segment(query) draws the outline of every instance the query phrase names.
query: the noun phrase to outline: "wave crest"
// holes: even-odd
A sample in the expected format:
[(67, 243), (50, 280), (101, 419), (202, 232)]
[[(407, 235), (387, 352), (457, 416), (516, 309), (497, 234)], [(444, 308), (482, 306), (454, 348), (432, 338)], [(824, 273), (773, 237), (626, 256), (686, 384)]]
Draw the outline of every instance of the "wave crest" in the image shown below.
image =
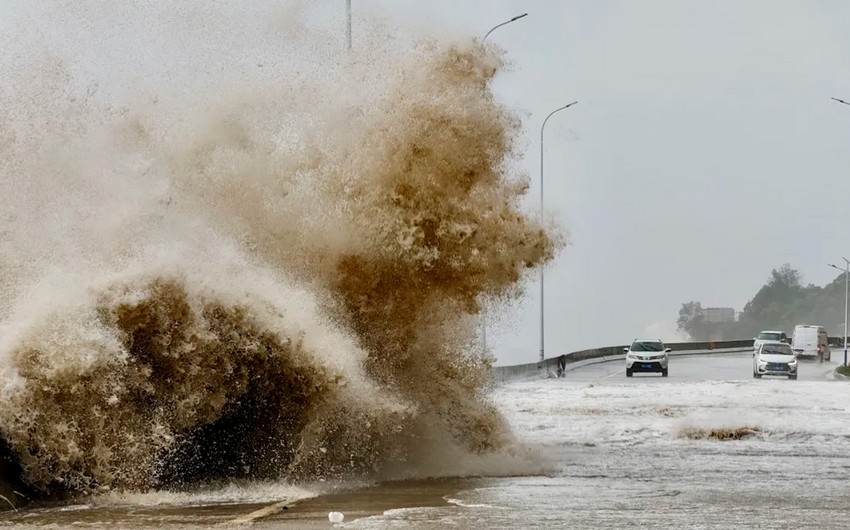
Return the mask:
[[(508, 449), (511, 434), (487, 394), (492, 359), (473, 346), (481, 300), (520, 296), (523, 272), (550, 260), (563, 240), (524, 215), (520, 207), (528, 182), (515, 168), (518, 118), (493, 98), (489, 85), (503, 63), (495, 51), (474, 43), (423, 42), (405, 51), (373, 41), (358, 59), (339, 61), (311, 35), (295, 34), (277, 67), (290, 78), (257, 67), (228, 79), (212, 41), (208, 55), (178, 63), (196, 67), (175, 90), (162, 89), (154, 98), (130, 85), (126, 106), (109, 103), (68, 63), (49, 61), (49, 69), (14, 72), (15, 86), (23, 90), (44, 75), (64, 79), (25, 99), (4, 94), (0, 114), (27, 124), (21, 136), (0, 135), (0, 151), (14, 159), (0, 175), (0, 200), (6, 216), (0, 219), (0, 290), (2, 399), (0, 433), (22, 469), (22, 479), (43, 493), (183, 486), (222, 478), (303, 479), (332, 476), (420, 476), (451, 467), (441, 460)], [(305, 70), (299, 51), (317, 60)], [(181, 48), (166, 48), (183, 60)]]

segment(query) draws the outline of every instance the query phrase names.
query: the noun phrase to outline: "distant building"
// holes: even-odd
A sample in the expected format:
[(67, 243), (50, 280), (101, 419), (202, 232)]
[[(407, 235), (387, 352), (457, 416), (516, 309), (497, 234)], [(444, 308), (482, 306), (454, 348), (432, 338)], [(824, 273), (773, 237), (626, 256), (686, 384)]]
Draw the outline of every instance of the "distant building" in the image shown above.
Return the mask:
[(703, 313), (705, 322), (712, 323), (721, 323), (734, 322), (736, 321), (735, 314), (735, 310), (732, 308), (704, 308)]

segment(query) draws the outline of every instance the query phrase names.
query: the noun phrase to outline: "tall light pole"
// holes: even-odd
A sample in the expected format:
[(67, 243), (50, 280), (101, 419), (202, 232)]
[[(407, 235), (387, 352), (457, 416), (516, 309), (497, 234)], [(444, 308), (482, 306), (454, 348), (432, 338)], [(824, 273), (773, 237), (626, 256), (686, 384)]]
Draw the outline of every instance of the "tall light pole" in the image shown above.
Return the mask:
[[(847, 367), (848, 355), (848, 299), (848, 295), (850, 295), (850, 261), (846, 258), (842, 258), (845, 262), (845, 267), (843, 271), (845, 276), (845, 299), (844, 322), (844, 328), (843, 332), (844, 338), (844, 360), (843, 365)], [(829, 264), (829, 266), (838, 270), (842, 270), (834, 264)]]
[(351, 0), (346, 0), (346, 12), (347, 16), (346, 33), (346, 38), (347, 50), (350, 51), (352, 46), (352, 25), (351, 21), (352, 15), (352, 11)]
[[(848, 288), (850, 288), (850, 283), (847, 282), (850, 278), (850, 261), (846, 258), (842, 258), (845, 262), (846, 265), (845, 270), (845, 307), (844, 332), (844, 366), (847, 366), (848, 356), (848, 343), (847, 339), (848, 331)], [(846, 105), (850, 105), (848, 102), (838, 98), (832, 97), (833, 100)], [(830, 264), (832, 268), (840, 269), (834, 265)]]
[[(486, 317), (486, 309), (482, 304), (481, 313), (481, 326), (482, 348), (485, 355), (487, 351)], [(482, 43), (486, 41), (487, 37), (496, 29), (500, 27), (520, 19), (528, 15), (524, 13), (495, 26), (488, 31), (482, 39)], [(348, 0), (349, 4), (350, 6), (350, 0)]]
[[(545, 118), (541, 127), (540, 144), (540, 219), (542, 228), (544, 221), (544, 182), (543, 178), (544, 170), (543, 158), (544, 150), (544, 146), (543, 142), (545, 126), (549, 119), (556, 113), (566, 109), (576, 104), (577, 101), (558, 108), (554, 110)], [(544, 269), (541, 265), (540, 272), (540, 356), (539, 363), (545, 361), (545, 348), (544, 333), (545, 329), (544, 322)]]
[(486, 40), (489, 35), (496, 29), (500, 27), (520, 19), (528, 15), (525, 13), (514, 17), (509, 20), (497, 25), (492, 28), (487, 32), (482, 40), (482, 44)]

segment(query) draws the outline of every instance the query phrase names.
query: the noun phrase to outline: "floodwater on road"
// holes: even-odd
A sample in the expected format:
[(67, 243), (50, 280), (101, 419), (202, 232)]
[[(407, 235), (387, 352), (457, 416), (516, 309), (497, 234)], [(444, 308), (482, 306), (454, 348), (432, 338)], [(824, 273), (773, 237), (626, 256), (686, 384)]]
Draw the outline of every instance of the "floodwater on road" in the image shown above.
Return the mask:
[[(138, 498), (35, 508), (0, 516), (0, 527), (85, 526), (195, 528), (217, 525), (238, 526), (251, 520), (256, 528), (329, 528), (328, 511), (342, 511), (347, 517), (341, 527), (360, 528), (556, 528), (836, 528), (848, 526), (847, 502), (850, 498), (850, 384), (832, 378), (833, 363), (802, 362), (799, 380), (752, 379), (750, 354), (740, 354), (671, 358), (669, 378), (648, 374), (626, 379), (622, 361), (581, 367), (561, 379), (545, 379), (512, 383), (495, 389), (493, 397), (509, 420), (519, 441), (542, 461), (544, 472), (528, 476), (425, 480), (372, 485), (351, 490), (340, 489), (312, 498), (292, 486), (258, 485), (186, 497), (149, 494)], [(300, 499), (286, 510), (279, 501)]]

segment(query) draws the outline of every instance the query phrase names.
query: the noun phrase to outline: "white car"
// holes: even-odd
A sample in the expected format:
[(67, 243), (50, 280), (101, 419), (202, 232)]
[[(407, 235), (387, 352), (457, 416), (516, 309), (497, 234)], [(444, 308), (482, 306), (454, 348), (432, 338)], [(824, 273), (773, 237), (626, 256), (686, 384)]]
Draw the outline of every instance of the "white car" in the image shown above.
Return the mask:
[(635, 339), (630, 347), (623, 348), (626, 354), (626, 376), (631, 378), (634, 372), (660, 372), (664, 378), (668, 376), (668, 353), (672, 351), (670, 348), (665, 348), (664, 344), (659, 339), (639, 340)]
[(788, 338), (785, 332), (768, 330), (766, 331), (761, 331), (758, 336), (754, 338), (753, 349), (754, 352), (758, 350), (762, 343), (769, 341), (775, 341), (786, 342)]
[(765, 375), (776, 376), (786, 376), (790, 379), (797, 380), (798, 368), (798, 362), (795, 354), (790, 345), (786, 343), (778, 341), (768, 341), (762, 343), (757, 351), (753, 352), (753, 378), (760, 378)]

